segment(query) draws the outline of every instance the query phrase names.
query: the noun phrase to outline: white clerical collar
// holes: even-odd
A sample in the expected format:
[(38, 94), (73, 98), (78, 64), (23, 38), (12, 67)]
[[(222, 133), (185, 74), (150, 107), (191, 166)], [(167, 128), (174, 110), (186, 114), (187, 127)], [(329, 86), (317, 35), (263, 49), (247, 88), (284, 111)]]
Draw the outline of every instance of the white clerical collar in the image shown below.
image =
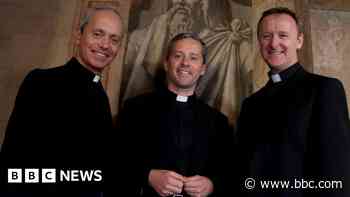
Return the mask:
[(96, 83), (98, 83), (100, 80), (101, 78), (102, 77), (96, 74), (95, 75), (93, 79), (93, 82)]
[(186, 102), (188, 101), (188, 96), (177, 95), (176, 97), (176, 101), (185, 103)]
[(276, 74), (272, 74), (271, 77), (271, 81), (272, 79), (273, 83), (277, 83), (282, 81), (282, 80), (281, 76), (277, 73)]

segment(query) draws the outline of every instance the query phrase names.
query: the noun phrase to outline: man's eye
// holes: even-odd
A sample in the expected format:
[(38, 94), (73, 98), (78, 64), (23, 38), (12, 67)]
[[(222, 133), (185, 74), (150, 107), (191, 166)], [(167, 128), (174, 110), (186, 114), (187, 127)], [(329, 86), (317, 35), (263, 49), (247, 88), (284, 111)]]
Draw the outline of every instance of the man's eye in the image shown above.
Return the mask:
[(262, 36), (264, 39), (270, 39), (271, 37), (272, 36), (267, 34)]
[(120, 40), (118, 39), (112, 39), (113, 46), (114, 45), (118, 45), (120, 42)]
[(93, 32), (93, 36), (96, 37), (101, 37), (103, 34), (100, 32)]
[(177, 59), (182, 57), (183, 56), (179, 54), (175, 54), (173, 57)]
[(199, 57), (195, 56), (192, 56), (191, 59), (192, 61), (196, 61), (199, 60)]

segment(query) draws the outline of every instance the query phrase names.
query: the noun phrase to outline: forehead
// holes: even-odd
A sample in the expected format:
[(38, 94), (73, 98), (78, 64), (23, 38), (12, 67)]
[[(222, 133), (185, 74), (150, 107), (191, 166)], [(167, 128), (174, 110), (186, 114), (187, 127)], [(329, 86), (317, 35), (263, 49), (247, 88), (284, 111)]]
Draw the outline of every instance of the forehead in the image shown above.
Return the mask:
[(173, 51), (188, 51), (192, 53), (201, 54), (203, 48), (202, 44), (198, 41), (191, 38), (187, 38), (179, 40), (174, 43)]
[(262, 31), (275, 30), (289, 30), (289, 31), (293, 29), (297, 30), (297, 25), (293, 18), (287, 14), (274, 14), (264, 17), (261, 23), (261, 29)]
[(105, 29), (109, 31), (114, 34), (121, 35), (122, 33), (122, 28), (121, 19), (119, 15), (110, 10), (99, 10), (101, 11), (96, 11), (91, 17), (90, 21), (88, 22), (87, 27), (94, 29), (94, 28)]

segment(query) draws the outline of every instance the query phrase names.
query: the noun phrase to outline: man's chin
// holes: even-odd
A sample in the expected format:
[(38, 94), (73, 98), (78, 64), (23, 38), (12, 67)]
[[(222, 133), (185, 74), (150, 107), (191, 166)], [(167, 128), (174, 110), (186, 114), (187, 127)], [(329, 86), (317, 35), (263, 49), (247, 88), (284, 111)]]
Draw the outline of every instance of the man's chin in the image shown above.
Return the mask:
[(193, 83), (178, 83), (178, 88), (185, 89), (189, 89), (193, 88), (194, 84), (193, 86)]
[(105, 67), (107, 67), (107, 64), (105, 63), (101, 64), (103, 63), (98, 63), (100, 64), (95, 64), (91, 65), (91, 67), (94, 71), (98, 72), (102, 72)]
[(280, 63), (279, 64), (275, 63), (268, 63), (268, 65), (272, 71), (280, 72), (281, 71), (287, 68), (288, 66), (284, 64)]

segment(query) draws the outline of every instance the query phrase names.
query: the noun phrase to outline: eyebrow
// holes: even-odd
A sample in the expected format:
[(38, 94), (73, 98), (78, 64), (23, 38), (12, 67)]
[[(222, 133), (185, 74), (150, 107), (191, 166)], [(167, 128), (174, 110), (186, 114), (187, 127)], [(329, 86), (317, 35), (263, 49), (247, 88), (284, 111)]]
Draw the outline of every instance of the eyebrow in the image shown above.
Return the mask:
[(104, 29), (100, 28), (96, 27), (98, 28), (94, 28), (93, 31), (94, 32), (98, 31), (99, 32), (103, 32), (114, 37), (118, 37), (119, 40), (122, 36), (117, 34), (110, 34), (106, 31)]
[[(200, 53), (191, 52), (188, 54), (193, 55), (200, 56), (203, 55), (199, 52)], [(184, 52), (179, 50), (176, 50), (175, 48), (174, 52), (175, 54), (178, 53), (184, 54)]]

